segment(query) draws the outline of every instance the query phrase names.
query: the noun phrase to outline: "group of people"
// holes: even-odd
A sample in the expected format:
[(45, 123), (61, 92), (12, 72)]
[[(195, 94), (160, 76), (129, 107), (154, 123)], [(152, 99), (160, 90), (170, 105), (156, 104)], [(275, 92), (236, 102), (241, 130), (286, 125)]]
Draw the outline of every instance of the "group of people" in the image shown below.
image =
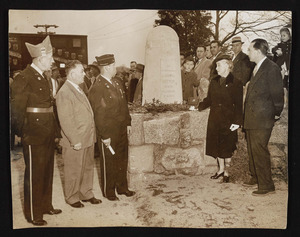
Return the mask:
[[(54, 63), (50, 39), (48, 35), (41, 44), (34, 45), (25, 43), (32, 58), (32, 64), (28, 66), (16, 76), (10, 85), (11, 91), (11, 123), (15, 134), (22, 138), (25, 165), (24, 184), (24, 211), (26, 220), (35, 225), (44, 225), (48, 224), (43, 218), (44, 214), (56, 215), (61, 213), (61, 209), (55, 209), (52, 204), (52, 191), (54, 160), (55, 139), (59, 138), (62, 149), (62, 156), (64, 164), (64, 190), (65, 200), (72, 208), (82, 208), (85, 202), (99, 205), (102, 201), (94, 196), (93, 191), (94, 160), (95, 144), (98, 148), (100, 160), (102, 196), (111, 201), (119, 201), (118, 195), (132, 196), (136, 193), (128, 189), (127, 175), (128, 155), (128, 136), (131, 131), (131, 119), (128, 108), (128, 103), (133, 102), (141, 103), (144, 65), (131, 62), (131, 73), (117, 73), (114, 55), (108, 54), (97, 57), (94, 63), (85, 68), (80, 61), (74, 60), (69, 61), (66, 66), (66, 79), (60, 80)], [(219, 41), (212, 41), (209, 48), (200, 45), (196, 50), (197, 62), (191, 57), (182, 58), (182, 76), (183, 100), (187, 103), (194, 102), (195, 95), (201, 94), (202, 98), (196, 103), (199, 111), (210, 108), (207, 131), (206, 154), (217, 159), (218, 170), (210, 179), (217, 179), (223, 176), (223, 182), (229, 182), (228, 168), (237, 142), (237, 129), (242, 127), (246, 131), (251, 179), (245, 182), (245, 186), (259, 185), (252, 195), (267, 195), (275, 190), (271, 174), (270, 157), (268, 144), (275, 121), (279, 119), (284, 103), (283, 78), (287, 76), (289, 71), (289, 63), (286, 56), (290, 47), (290, 40), (285, 39), (286, 30), (282, 30), (282, 41), (275, 50), (277, 64), (267, 57), (269, 46), (265, 39), (253, 39), (248, 49), (248, 55), (242, 52), (242, 37), (233, 37), (231, 42), (233, 57), (222, 53), (222, 46)], [(208, 91), (201, 90), (203, 84), (207, 85)]]
[(48, 224), (43, 218), (44, 214), (55, 215), (62, 213), (62, 209), (55, 209), (52, 204), (52, 192), (54, 161), (55, 138), (60, 138), (60, 144), (62, 148), (62, 156), (64, 164), (64, 189), (65, 201), (73, 208), (84, 208), (83, 202), (99, 205), (102, 201), (94, 196), (93, 191), (94, 161), (94, 147), (96, 140), (100, 151), (101, 183), (102, 196), (111, 201), (119, 201), (118, 195), (132, 196), (136, 193), (128, 189), (127, 175), (128, 155), (128, 135), (131, 130), (131, 118), (129, 114), (125, 91), (122, 81), (116, 76), (115, 55), (109, 54), (96, 57), (99, 73), (94, 79), (93, 83), (88, 90), (84, 91), (85, 70), (81, 62), (77, 60), (70, 60), (66, 66), (66, 78), (62, 86), (54, 93), (55, 83), (51, 81), (51, 75), (46, 75), (53, 64), (53, 51), (49, 36), (47, 36), (42, 43), (35, 45), (25, 43), (32, 58), (32, 64), (28, 66), (16, 76), (11, 84), (11, 124), (16, 134), (22, 138), (23, 151), (25, 163), (24, 186), (24, 212), (26, 220), (34, 225), (42, 226)]
[[(183, 98), (189, 102), (189, 98), (192, 94), (191, 86), (197, 87), (203, 78), (209, 81), (209, 85), (207, 94), (204, 99), (197, 104), (199, 112), (210, 107), (210, 111), (208, 120), (206, 142), (206, 154), (217, 159), (218, 167), (218, 171), (210, 179), (217, 179), (223, 176), (223, 182), (229, 182), (229, 174), (228, 169), (230, 166), (231, 158), (236, 148), (237, 138), (237, 129), (242, 128), (246, 135), (247, 145), (249, 160), (249, 167), (251, 179), (244, 182), (244, 186), (253, 186), (257, 185), (257, 190), (253, 191), (253, 196), (260, 196), (267, 195), (275, 191), (274, 183), (272, 179), (270, 155), (268, 148), (268, 144), (274, 124), (279, 118), (284, 106), (284, 89), (283, 82), (288, 80), (291, 41), (289, 31), (286, 27), (280, 30), (282, 42), (273, 49), (275, 56), (273, 60), (268, 58), (269, 46), (266, 40), (258, 38), (253, 40), (248, 49), (248, 55), (242, 52), (242, 41), (240, 37), (233, 37), (231, 45), (234, 54), (233, 57), (227, 54), (221, 52), (221, 44), (217, 41), (212, 41), (210, 45), (212, 56), (212, 61), (207, 63), (201, 70), (193, 65), (194, 62), (192, 57), (187, 57), (183, 62)], [(208, 59), (203, 60), (205, 53), (205, 48), (201, 46), (197, 48), (197, 64), (205, 63)], [(189, 91), (189, 95), (184, 94)]]

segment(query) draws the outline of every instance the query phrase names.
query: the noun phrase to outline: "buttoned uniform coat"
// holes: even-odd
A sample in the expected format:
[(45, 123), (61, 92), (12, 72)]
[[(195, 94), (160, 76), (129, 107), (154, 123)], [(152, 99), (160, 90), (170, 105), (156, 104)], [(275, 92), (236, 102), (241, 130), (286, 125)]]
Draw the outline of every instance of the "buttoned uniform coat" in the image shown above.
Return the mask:
[[(128, 108), (125, 90), (121, 81), (116, 77), (111, 79), (115, 85), (113, 85), (99, 74), (89, 92), (88, 98), (93, 109), (97, 136), (97, 142), (99, 147), (100, 153), (101, 183), (101, 189), (104, 197), (113, 197), (116, 195), (115, 190), (119, 193), (126, 192), (128, 189), (127, 177), (128, 155), (128, 147), (127, 126), (131, 126), (131, 119)], [(115, 152), (115, 155), (112, 155), (109, 149), (104, 146), (101, 140), (109, 139), (107, 138), (111, 138), (111, 146)]]
[(26, 107), (41, 108), (48, 108), (54, 105), (54, 100), (51, 93), (49, 81), (40, 74), (29, 64), (14, 80), (11, 86), (11, 123), (15, 130), (16, 134), (22, 138), (23, 150), (25, 163), (24, 184), (24, 211), (25, 217), (28, 221), (35, 220), (39, 220), (43, 218), (43, 214), (53, 209), (52, 202), (52, 189), (54, 161), (54, 137), (60, 137), (57, 121), (53, 112), (26, 112)]
[(280, 69), (275, 63), (270, 60), (271, 59), (266, 58), (261, 65), (254, 77), (252, 77), (248, 85), (247, 92), (245, 100), (244, 123), (244, 129), (268, 129), (274, 126), (275, 119), (275, 115), (279, 117), (283, 109), (284, 102), (284, 98), (283, 83), (281, 78)]
[(233, 131), (230, 130), (231, 123), (232, 124), (242, 125), (243, 116), (242, 109), (242, 105), (243, 89), (242, 84), (237, 78), (236, 80), (230, 72), (224, 83), (220, 85), (220, 77), (219, 75), (213, 78), (210, 83), (207, 97), (203, 101), (199, 103), (198, 110), (201, 111), (209, 107), (210, 107), (210, 111), (208, 120), (206, 142), (206, 154), (215, 158), (230, 158), (236, 149), (237, 135), (237, 130)]
[[(72, 204), (82, 200), (87, 200), (95, 196), (92, 191), (93, 187), (94, 163), (94, 144), (96, 141), (96, 136), (94, 118), (94, 114), (87, 98), (83, 91), (81, 94), (69, 81), (66, 81), (56, 96), (57, 111), (62, 130), (61, 131), (62, 137), (60, 144), (62, 147), (62, 155), (64, 162), (64, 174), (65, 178), (64, 189), (65, 199), (67, 203)], [(73, 145), (80, 143), (82, 146), (80, 150), (74, 150)]]
[(248, 55), (247, 55), (241, 51), (241, 52), (237, 53), (239, 54), (234, 58), (233, 63), (234, 66), (232, 72), (233, 76), (238, 79), (242, 82), (243, 86), (247, 85), (245, 84), (250, 80), (252, 73), (253, 69), (255, 65), (254, 63), (250, 62)]

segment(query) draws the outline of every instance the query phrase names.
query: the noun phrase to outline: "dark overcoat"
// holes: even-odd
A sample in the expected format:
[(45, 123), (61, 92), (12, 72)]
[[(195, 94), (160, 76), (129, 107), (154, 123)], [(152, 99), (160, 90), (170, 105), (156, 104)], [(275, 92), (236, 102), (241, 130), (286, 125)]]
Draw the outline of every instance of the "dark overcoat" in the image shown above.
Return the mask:
[(200, 111), (210, 107), (210, 111), (207, 128), (206, 147), (206, 154), (215, 158), (230, 158), (236, 149), (237, 135), (237, 130), (233, 131), (230, 130), (231, 123), (232, 124), (242, 125), (242, 118), (243, 88), (242, 84), (239, 80), (234, 78), (231, 72), (227, 77), (224, 84), (220, 85), (220, 76), (217, 76), (211, 80), (208, 91), (207, 97), (199, 104), (198, 109)]
[(233, 76), (237, 79), (239, 79), (242, 83), (244, 85), (250, 80), (252, 73), (253, 69), (255, 65), (254, 63), (250, 62), (249, 58), (246, 54), (241, 51), (234, 59), (233, 62), (234, 66), (232, 72)]

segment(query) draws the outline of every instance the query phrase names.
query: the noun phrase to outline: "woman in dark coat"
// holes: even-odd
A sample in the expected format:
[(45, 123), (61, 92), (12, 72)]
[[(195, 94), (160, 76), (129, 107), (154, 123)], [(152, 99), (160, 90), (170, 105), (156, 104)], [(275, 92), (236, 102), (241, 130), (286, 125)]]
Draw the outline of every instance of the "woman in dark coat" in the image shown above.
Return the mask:
[(212, 179), (217, 179), (223, 176), (223, 182), (229, 182), (228, 168), (230, 164), (233, 153), (236, 149), (237, 135), (237, 128), (242, 125), (243, 89), (242, 83), (237, 78), (236, 80), (230, 72), (233, 67), (233, 63), (228, 55), (221, 55), (216, 62), (218, 75), (211, 80), (208, 91), (207, 97), (199, 104), (198, 109), (200, 111), (210, 107), (210, 111), (207, 128), (206, 147), (206, 154), (217, 159), (219, 169), (215, 175), (211, 176)]

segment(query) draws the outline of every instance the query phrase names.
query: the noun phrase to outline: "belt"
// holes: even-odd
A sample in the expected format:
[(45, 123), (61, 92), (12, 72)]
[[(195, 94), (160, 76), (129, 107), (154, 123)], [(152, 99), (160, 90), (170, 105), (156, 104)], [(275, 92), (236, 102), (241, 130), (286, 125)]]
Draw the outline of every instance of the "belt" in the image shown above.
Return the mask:
[(53, 112), (53, 106), (52, 106), (48, 108), (40, 108), (28, 107), (26, 108), (26, 112), (35, 113), (49, 113)]

